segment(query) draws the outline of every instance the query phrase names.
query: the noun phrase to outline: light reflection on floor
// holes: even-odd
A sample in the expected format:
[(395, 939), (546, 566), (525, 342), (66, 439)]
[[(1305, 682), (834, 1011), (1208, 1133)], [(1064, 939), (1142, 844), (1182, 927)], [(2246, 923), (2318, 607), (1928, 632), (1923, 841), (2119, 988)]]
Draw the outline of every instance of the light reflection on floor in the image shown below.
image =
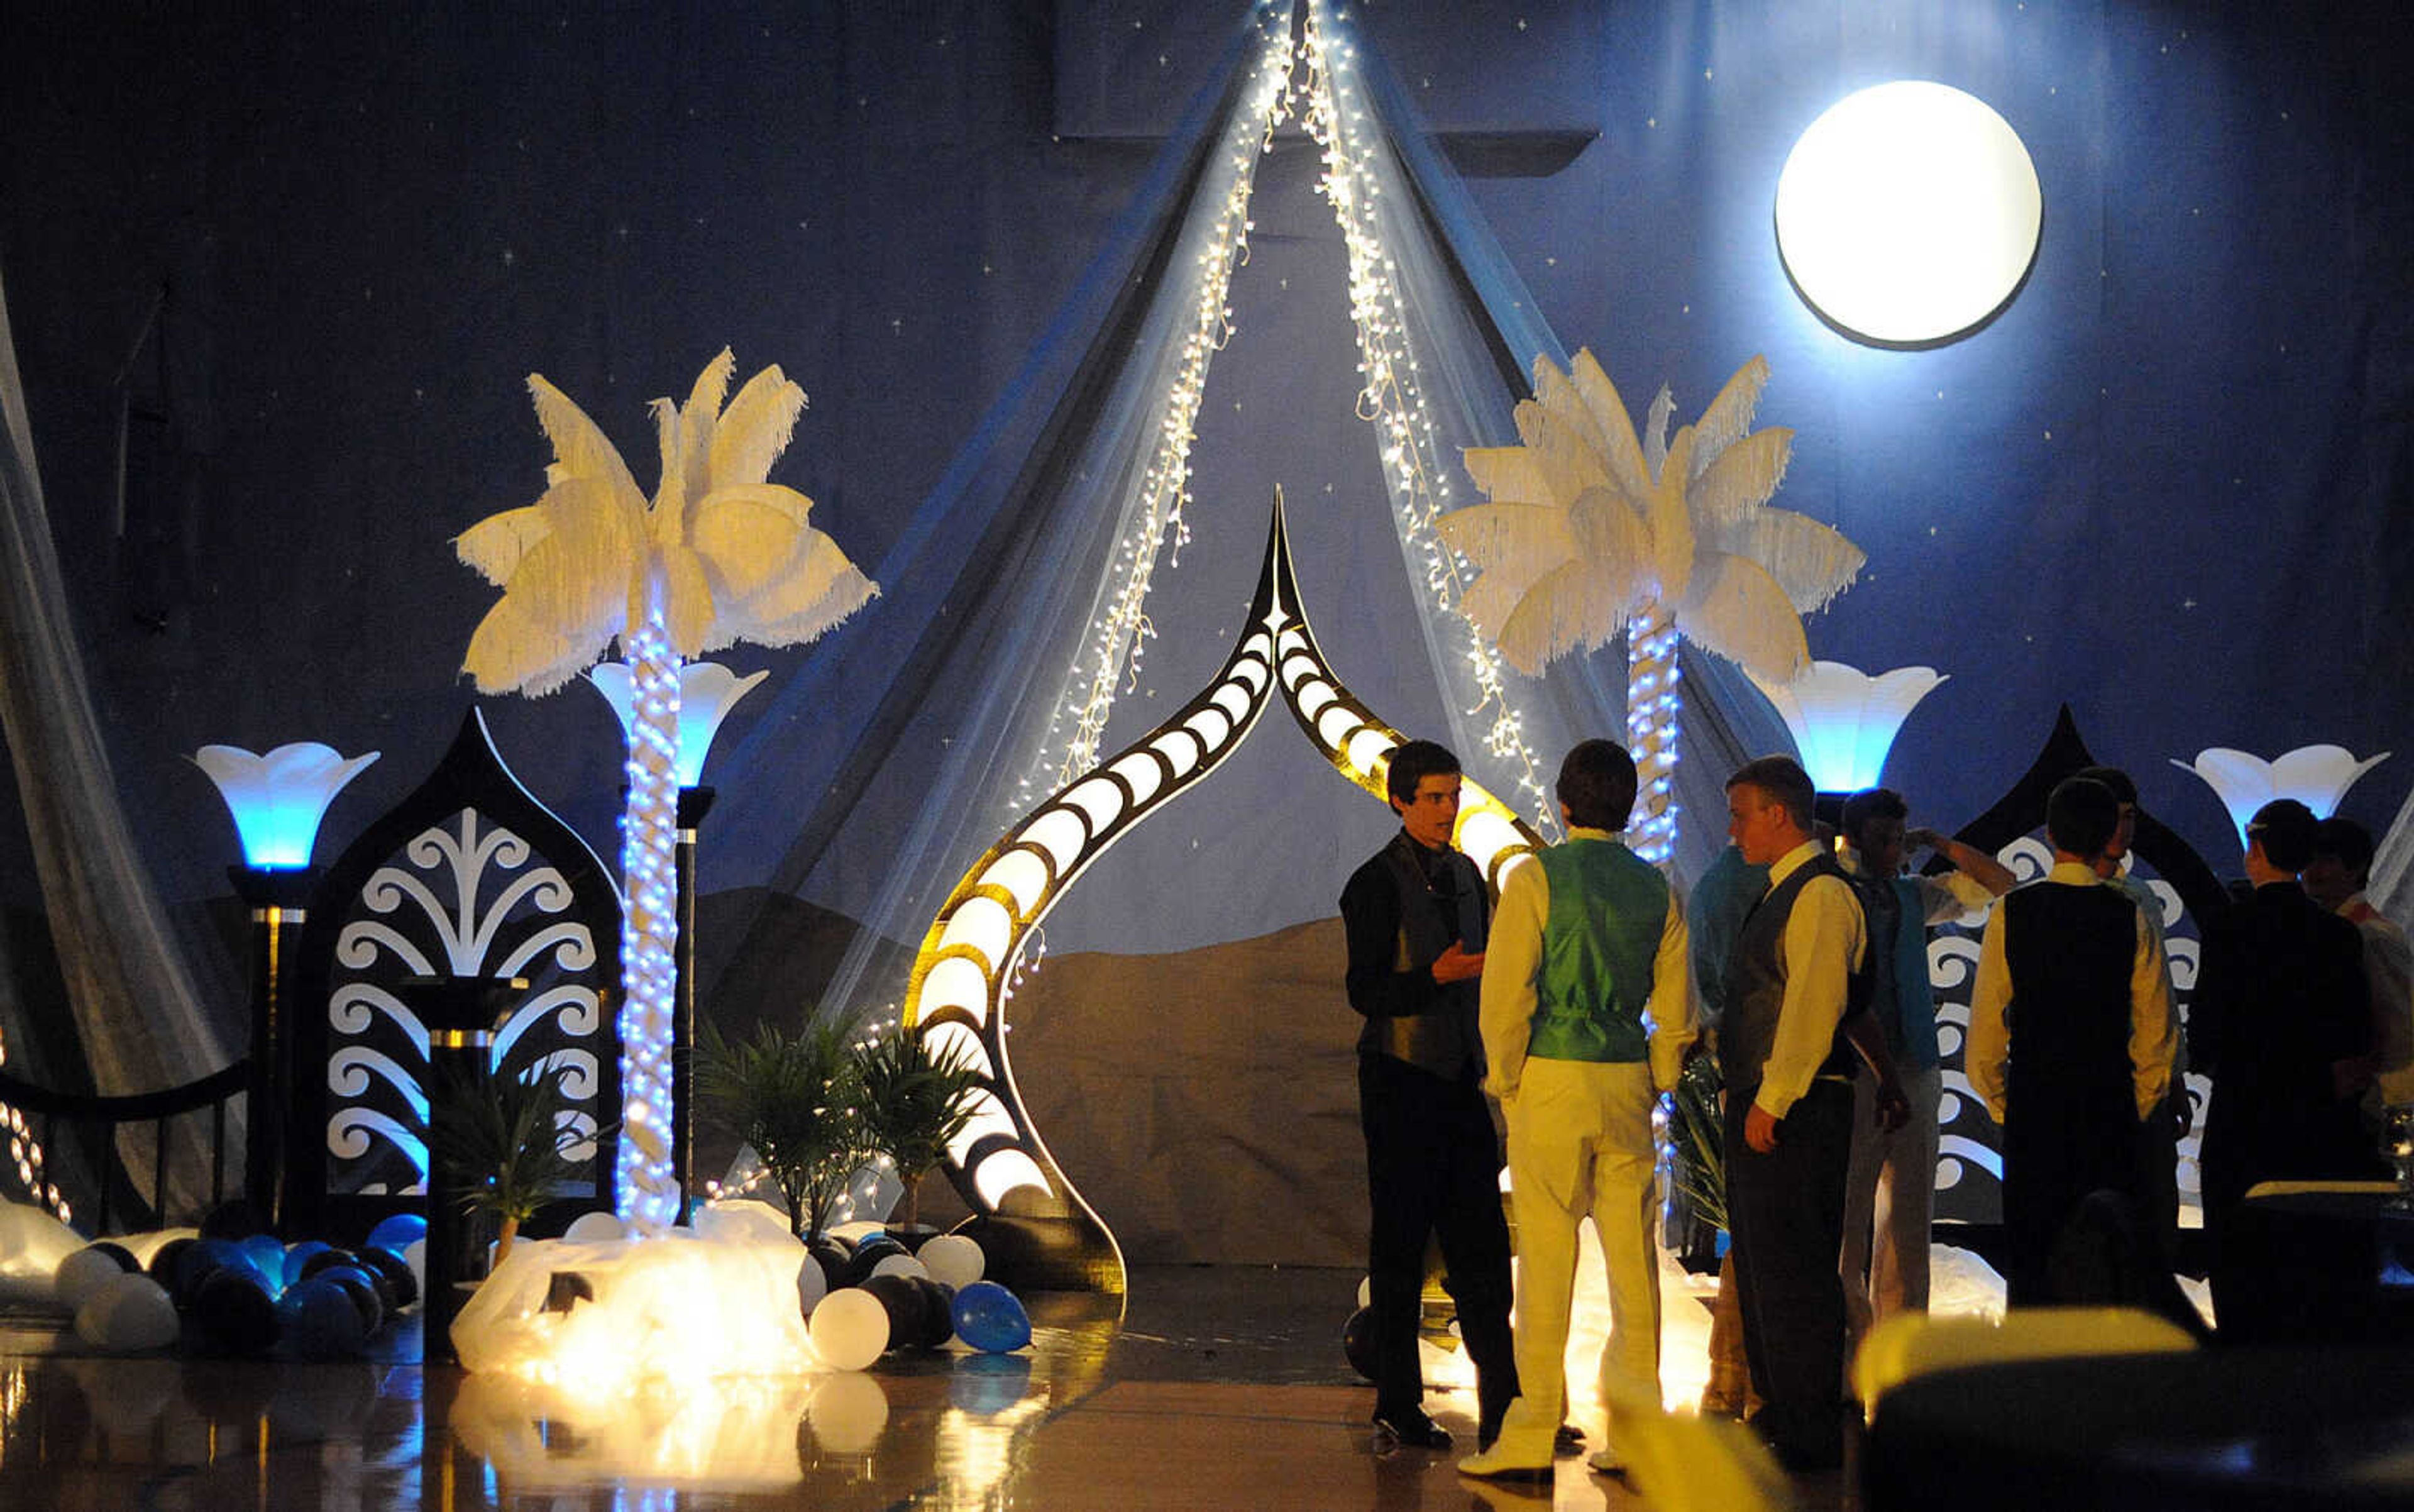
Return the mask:
[[(380, 1360), (341, 1364), (80, 1357), (51, 1329), (0, 1323), (0, 1507), (127, 1512), (135, 1507), (443, 1511), (812, 1506), (842, 1509), (1158, 1507), (1602, 1508), (1642, 1505), (1625, 1486), (1563, 1460), (1549, 1489), (1491, 1489), (1456, 1476), (1452, 1455), (1371, 1452), (1369, 1391), (1342, 1360), (1338, 1340), (1359, 1278), (1334, 1270), (1169, 1267), (1136, 1271), (1126, 1316), (1090, 1297), (1034, 1296), (1035, 1345), (1012, 1356), (942, 1354), (889, 1357), (873, 1372), (753, 1378), (600, 1401), (570, 1390), (417, 1365), (415, 1339), (389, 1340)], [(1672, 1407), (1699, 1395), (1708, 1325), (1706, 1286), (1671, 1268), (1663, 1277), (1663, 1385)], [(1589, 1383), (1607, 1312), (1597, 1265), (1582, 1272), (1570, 1371), (1576, 1420), (1597, 1438), (1604, 1426)], [(1471, 1448), (1473, 1395), (1462, 1357), (1444, 1348), (1431, 1355), (1435, 1415)], [(1810, 1487), (1812, 1505), (1841, 1505), (1841, 1482)]]

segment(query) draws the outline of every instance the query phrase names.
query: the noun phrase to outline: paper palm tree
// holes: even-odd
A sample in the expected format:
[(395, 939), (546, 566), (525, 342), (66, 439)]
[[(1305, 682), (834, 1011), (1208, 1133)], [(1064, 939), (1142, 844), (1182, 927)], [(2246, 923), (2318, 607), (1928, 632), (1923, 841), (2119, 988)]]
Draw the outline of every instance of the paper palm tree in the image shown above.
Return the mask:
[(456, 539), (459, 558), (504, 591), (473, 635), (464, 666), (482, 692), (548, 693), (600, 659), (617, 638), (635, 686), (624, 840), (622, 1192), (633, 1217), (667, 1221), (678, 1199), (669, 1167), (669, 1063), (676, 932), (674, 851), (680, 662), (742, 639), (773, 646), (811, 640), (866, 603), (878, 590), (809, 518), (811, 499), (766, 478), (786, 445), (806, 397), (775, 365), (755, 375), (723, 407), (736, 360), (725, 349), (701, 373), (684, 408), (664, 397), (652, 404), (662, 458), (661, 483), (648, 502), (618, 453), (582, 410), (539, 374), (528, 379), (542, 427), (554, 447), (544, 494), (533, 504), (489, 516)]
[(1646, 830), (1637, 850), (1660, 860), (1674, 838), (1668, 794), (1676, 762), (1677, 638), (1736, 661), (1763, 680), (1783, 682), (1810, 664), (1801, 618), (1850, 585), (1866, 556), (1840, 533), (1796, 512), (1766, 507), (1790, 461), (1790, 429), (1750, 429), (1768, 367), (1756, 356), (1736, 372), (1697, 423), (1665, 434), (1674, 403), (1664, 387), (1654, 400), (1640, 436), (1615, 388), (1589, 352), (1580, 351), (1565, 373), (1545, 358), (1536, 360), (1536, 394), (1515, 411), (1522, 445), (1468, 450), (1466, 467), (1491, 502), (1437, 517), (1440, 537), (1480, 572), (1459, 607), (1513, 666), (1532, 676), (1552, 659), (1628, 636), (1630, 727), (1641, 780)]

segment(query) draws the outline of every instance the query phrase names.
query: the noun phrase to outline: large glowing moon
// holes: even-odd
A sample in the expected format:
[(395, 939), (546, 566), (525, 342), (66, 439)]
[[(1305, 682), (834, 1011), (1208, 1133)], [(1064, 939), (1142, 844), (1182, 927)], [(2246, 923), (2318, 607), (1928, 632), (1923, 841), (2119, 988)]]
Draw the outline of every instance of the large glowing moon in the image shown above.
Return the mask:
[(2017, 133), (1992, 108), (1962, 91), (1929, 82), (1904, 81), (1861, 90), (1828, 109), (1799, 138), (1780, 174), (1775, 211), (1777, 238), (1786, 270), (1806, 300), (1835, 326), (1873, 342), (1912, 345), (1939, 341), (1967, 331), (1995, 314), (2017, 290), (2036, 252), (2041, 222), (2041, 190), (2033, 161)]

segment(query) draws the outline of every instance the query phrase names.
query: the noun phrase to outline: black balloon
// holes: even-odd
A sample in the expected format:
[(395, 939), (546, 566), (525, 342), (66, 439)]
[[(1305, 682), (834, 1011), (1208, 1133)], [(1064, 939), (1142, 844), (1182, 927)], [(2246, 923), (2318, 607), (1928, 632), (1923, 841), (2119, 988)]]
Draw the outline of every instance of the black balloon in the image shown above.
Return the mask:
[(361, 1316), (365, 1334), (374, 1335), (385, 1321), (386, 1310), (372, 1282), (357, 1267), (328, 1272), (323, 1279), (338, 1286), (350, 1298)]
[(417, 1281), (407, 1262), (390, 1250), (367, 1246), (356, 1252), (358, 1260), (379, 1280), (381, 1300), (391, 1292), (388, 1311), (397, 1311), (418, 1301), (419, 1290)]
[(842, 1240), (831, 1235), (825, 1235), (812, 1242), (808, 1251), (820, 1265), (823, 1270), (827, 1290), (835, 1291), (848, 1284), (846, 1275), (852, 1257), (852, 1248)]
[(952, 1310), (955, 1288), (927, 1277), (909, 1278), (922, 1295), (925, 1310), (925, 1326), (913, 1343), (923, 1349), (937, 1349), (943, 1347), (953, 1333)]
[(146, 1272), (171, 1294), (175, 1291), (181, 1257), (198, 1242), (194, 1238), (181, 1236), (168, 1241), (153, 1253)]
[(331, 1268), (339, 1267), (360, 1268), (360, 1262), (351, 1250), (337, 1249), (329, 1249), (314, 1252), (305, 1259), (297, 1277), (297, 1280), (310, 1279)]
[(931, 1325), (928, 1315), (929, 1298), (910, 1276), (892, 1275), (875, 1276), (864, 1282), (861, 1289), (878, 1300), (889, 1316), (889, 1349), (916, 1348)]
[(883, 1234), (867, 1237), (855, 1250), (845, 1269), (843, 1285), (861, 1285), (871, 1279), (874, 1270), (882, 1261), (893, 1255), (902, 1256), (907, 1253), (903, 1245)]
[(214, 1270), (201, 1282), (194, 1298), (190, 1320), (190, 1333), (202, 1353), (222, 1355), (254, 1355), (265, 1353), (276, 1340), (279, 1327), (275, 1304), (258, 1279), (246, 1268), (228, 1266)]
[(142, 1269), (130, 1251), (121, 1245), (104, 1239), (84, 1247), (89, 1250), (106, 1254), (118, 1265), (122, 1271), (131, 1273)]
[(1345, 1323), (1342, 1337), (1343, 1349), (1349, 1363), (1362, 1376), (1370, 1382), (1375, 1380), (1374, 1327), (1372, 1308), (1360, 1308)]

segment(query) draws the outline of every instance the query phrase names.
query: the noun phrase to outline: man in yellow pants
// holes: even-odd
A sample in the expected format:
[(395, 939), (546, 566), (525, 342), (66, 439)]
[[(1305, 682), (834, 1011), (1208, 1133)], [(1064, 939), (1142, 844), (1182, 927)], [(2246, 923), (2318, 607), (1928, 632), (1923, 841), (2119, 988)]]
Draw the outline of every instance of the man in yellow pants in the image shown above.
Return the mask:
[(1659, 1401), (1660, 1306), (1656, 1248), (1652, 1111), (1659, 1091), (1674, 1085), (1696, 1030), (1682, 910), (1665, 878), (1619, 843), (1636, 793), (1636, 769), (1624, 748), (1598, 739), (1580, 743), (1566, 756), (1556, 786), (1570, 839), (1514, 869), (1504, 882), (1483, 973), (1480, 1013), (1492, 1089), (1505, 1111), (1519, 1264), (1515, 1350), (1522, 1389), (1491, 1449), (1460, 1461), (1461, 1473), (1483, 1478), (1539, 1478), (1550, 1475), (1555, 1433), (1564, 1412), (1563, 1369), (1580, 1220), (1592, 1216), (1610, 1280), (1611, 1329), (1601, 1365), (1601, 1391), (1611, 1411), (1611, 1442), (1589, 1460), (1596, 1471), (1619, 1469), (1616, 1439), (1621, 1405)]

